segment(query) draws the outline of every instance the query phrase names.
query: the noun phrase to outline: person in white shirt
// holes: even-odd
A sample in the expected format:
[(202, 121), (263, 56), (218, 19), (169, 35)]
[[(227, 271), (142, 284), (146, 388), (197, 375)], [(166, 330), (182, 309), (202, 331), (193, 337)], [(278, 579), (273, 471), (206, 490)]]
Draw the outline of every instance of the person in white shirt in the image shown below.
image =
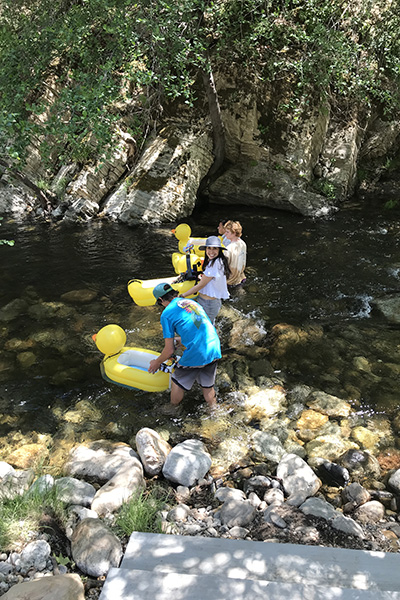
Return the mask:
[(245, 242), (241, 239), (242, 231), (242, 225), (237, 221), (228, 221), (225, 225), (225, 235), (230, 241), (227, 251), (226, 256), (228, 260), (231, 273), (227, 281), (227, 286), (236, 286), (245, 282), (245, 272), (247, 253), (247, 247)]
[(221, 241), (217, 236), (211, 236), (207, 238), (205, 246), (200, 246), (200, 250), (205, 250), (205, 257), (203, 265), (203, 273), (199, 282), (190, 289), (179, 295), (184, 298), (198, 292), (197, 302), (202, 306), (213, 324), (218, 313), (222, 305), (222, 300), (230, 298), (227, 286), (227, 279), (230, 275), (230, 270), (227, 259), (224, 254), (225, 248), (222, 246)]

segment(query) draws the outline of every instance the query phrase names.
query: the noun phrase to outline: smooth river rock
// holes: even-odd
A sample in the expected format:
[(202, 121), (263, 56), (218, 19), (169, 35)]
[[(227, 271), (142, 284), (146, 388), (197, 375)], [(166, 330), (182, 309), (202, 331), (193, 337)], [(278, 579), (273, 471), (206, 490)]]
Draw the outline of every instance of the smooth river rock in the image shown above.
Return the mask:
[(194, 485), (197, 481), (205, 476), (211, 466), (211, 458), (204, 445), (200, 440), (192, 439), (188, 439), (174, 447), (168, 455), (164, 464), (162, 472), (166, 479), (184, 486), (190, 487)]
[(14, 585), (7, 593), (2, 596), (3, 600), (85, 600), (84, 586), (78, 574), (67, 574), (65, 575), (60, 575), (44, 577), (40, 579)]
[(93, 577), (99, 577), (107, 574), (111, 567), (118, 567), (123, 553), (121, 544), (119, 540), (115, 535), (101, 520), (88, 518), (80, 522), (77, 526), (71, 539), (71, 548), (72, 556), (76, 564), (81, 571), (86, 574)]

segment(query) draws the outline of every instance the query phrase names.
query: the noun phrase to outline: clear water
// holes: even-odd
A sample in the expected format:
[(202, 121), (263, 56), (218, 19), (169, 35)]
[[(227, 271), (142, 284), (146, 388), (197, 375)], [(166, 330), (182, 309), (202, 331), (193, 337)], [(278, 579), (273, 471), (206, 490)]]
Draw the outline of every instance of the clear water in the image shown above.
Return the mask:
[[(132, 228), (101, 222), (88, 225), (24, 225), (3, 221), (0, 237), (15, 239), (15, 247), (0, 246), (1, 283), (0, 308), (17, 299), (25, 299), (25, 308), (13, 320), (0, 322), (0, 439), (5, 441), (18, 430), (24, 434), (31, 431), (75, 439), (105, 437), (129, 440), (141, 426), (163, 426), (163, 418), (158, 411), (159, 404), (168, 401), (168, 394), (150, 394), (112, 386), (101, 379), (99, 367), (101, 357), (90, 337), (107, 323), (118, 323), (127, 331), (129, 343), (156, 350), (163, 347), (158, 308), (135, 306), (125, 288), (130, 278), (147, 279), (173, 275), (171, 253), (177, 250), (177, 241), (170, 231), (177, 223), (154, 227), (146, 226)], [(313, 220), (287, 213), (269, 210), (240, 208), (232, 216), (241, 221), (248, 250), (248, 279), (245, 287), (237, 292), (230, 301), (235, 308), (261, 322), (267, 331), (282, 322), (299, 327), (322, 326), (323, 335), (306, 346), (294, 350), (282, 363), (274, 363), (275, 372), (281, 372), (287, 385), (303, 383), (356, 402), (361, 409), (394, 414), (400, 403), (397, 385), (400, 374), (400, 328), (371, 309), (372, 299), (399, 290), (400, 266), (400, 215), (392, 211), (344, 211), (324, 220)], [(194, 236), (214, 235), (221, 212), (207, 210), (187, 220)], [(97, 296), (86, 304), (59, 305), (62, 294), (77, 289), (91, 289)], [(190, 393), (185, 405), (186, 417), (195, 419), (204, 408), (199, 390)], [(372, 367), (372, 372), (359, 373), (353, 366), (357, 357), (364, 357)], [(35, 363), (23, 362), (29, 352), (33, 353)], [(43, 311), (36, 311), (37, 305), (46, 307)]]

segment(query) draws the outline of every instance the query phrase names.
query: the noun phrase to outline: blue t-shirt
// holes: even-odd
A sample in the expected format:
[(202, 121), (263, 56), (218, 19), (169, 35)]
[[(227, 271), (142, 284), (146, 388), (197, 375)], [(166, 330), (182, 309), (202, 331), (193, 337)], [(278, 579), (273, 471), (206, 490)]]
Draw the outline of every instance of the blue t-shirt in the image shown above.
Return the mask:
[(220, 341), (215, 329), (203, 308), (196, 302), (192, 300), (183, 298), (174, 298), (164, 310), (160, 319), (163, 330), (163, 334), (164, 338), (173, 338), (175, 334), (180, 335), (182, 344), (186, 347), (179, 362), (179, 366), (186, 366), (197, 367), (206, 365), (221, 357)]

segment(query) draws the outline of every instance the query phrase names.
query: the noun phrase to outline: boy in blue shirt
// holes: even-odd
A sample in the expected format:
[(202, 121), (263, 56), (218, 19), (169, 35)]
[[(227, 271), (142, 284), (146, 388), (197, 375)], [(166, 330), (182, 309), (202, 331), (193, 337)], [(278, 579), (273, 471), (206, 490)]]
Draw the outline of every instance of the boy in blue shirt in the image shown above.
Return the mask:
[(191, 389), (194, 382), (198, 380), (205, 400), (210, 407), (216, 406), (216, 397), (214, 387), (216, 372), (217, 360), (221, 358), (220, 340), (212, 323), (202, 307), (195, 301), (178, 297), (178, 293), (168, 283), (161, 283), (154, 288), (153, 293), (158, 305), (165, 307), (160, 319), (163, 330), (164, 348), (159, 357), (151, 361), (148, 371), (153, 374), (159, 369), (161, 364), (174, 354), (174, 337), (176, 333), (179, 337), (182, 345), (185, 349), (177, 367), (171, 376), (171, 405), (176, 407), (183, 400), (184, 392)]

